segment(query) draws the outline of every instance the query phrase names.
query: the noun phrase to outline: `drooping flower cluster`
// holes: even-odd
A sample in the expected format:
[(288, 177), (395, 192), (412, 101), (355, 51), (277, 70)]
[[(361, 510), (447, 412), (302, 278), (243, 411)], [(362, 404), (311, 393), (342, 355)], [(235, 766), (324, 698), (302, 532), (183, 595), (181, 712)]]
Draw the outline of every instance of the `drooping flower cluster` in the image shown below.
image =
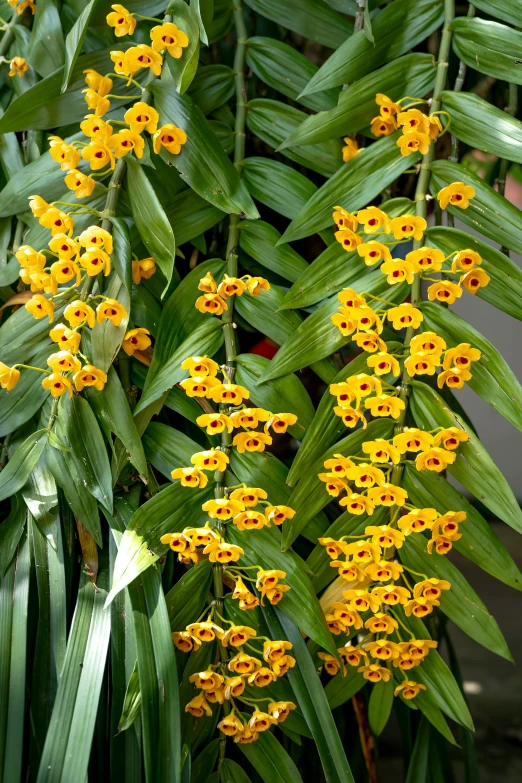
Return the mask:
[[(374, 99), (379, 108), (379, 115), (371, 120), (371, 131), (377, 137), (390, 135), (401, 127), (402, 135), (396, 143), (400, 147), (402, 155), (406, 156), (417, 151), (424, 155), (429, 151), (431, 140), (436, 139), (443, 130), (441, 122), (438, 115), (445, 112), (436, 112), (428, 116), (415, 107), (426, 102), (421, 99), (411, 99), (406, 97), (394, 103), (386, 94), (378, 93)], [(405, 106), (401, 105), (406, 101), (410, 102)]]
[(220, 316), (228, 307), (226, 300), (233, 296), (241, 296), (246, 292), (253, 296), (258, 296), (264, 290), (268, 291), (270, 287), (269, 281), (261, 277), (245, 275), (240, 278), (236, 277), (229, 277), (226, 273), (219, 285), (209, 271), (200, 281), (198, 287), (203, 293), (196, 301), (195, 306), (201, 312)]

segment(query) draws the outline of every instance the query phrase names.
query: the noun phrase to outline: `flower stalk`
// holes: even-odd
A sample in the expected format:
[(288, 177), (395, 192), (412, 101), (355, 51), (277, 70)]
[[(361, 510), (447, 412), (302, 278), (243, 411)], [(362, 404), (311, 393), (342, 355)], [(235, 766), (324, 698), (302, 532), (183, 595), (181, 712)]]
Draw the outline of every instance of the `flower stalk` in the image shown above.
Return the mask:
[[(504, 111), (512, 117), (516, 117), (518, 109), (518, 85), (512, 83), (508, 83), (509, 93), (508, 103)], [(505, 194), (506, 179), (509, 165), (510, 162), (505, 158), (500, 161), (499, 173), (497, 181), (498, 191), (501, 195)], [(503, 246), (501, 250), (505, 255), (509, 256), (509, 249)]]

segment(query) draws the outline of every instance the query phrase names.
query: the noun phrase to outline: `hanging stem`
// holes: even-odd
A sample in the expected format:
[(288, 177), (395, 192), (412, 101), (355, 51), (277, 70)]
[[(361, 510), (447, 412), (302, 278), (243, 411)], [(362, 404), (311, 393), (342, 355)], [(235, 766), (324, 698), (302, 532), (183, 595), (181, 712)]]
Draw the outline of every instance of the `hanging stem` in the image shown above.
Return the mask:
[[(508, 104), (504, 111), (514, 117), (516, 116), (518, 108), (518, 85), (509, 82), (509, 95)], [(502, 159), (500, 163), (499, 175), (497, 180), (498, 186), (498, 191), (501, 195), (505, 195), (505, 188), (508, 169), (510, 162), (506, 159)], [(509, 256), (509, 249), (503, 246), (501, 250), (505, 255)]]
[[(439, 51), (436, 78), (431, 107), (431, 114), (440, 110), (441, 94), (444, 89), (446, 80), (452, 33), (449, 28), (454, 16), (454, 0), (445, 0), (444, 8), (445, 12), (444, 22)], [(423, 156), (415, 194), (416, 215), (425, 219), (427, 215), (427, 204), (426, 200), (431, 174), (430, 166), (434, 159), (436, 141), (433, 140), (427, 155)], [(399, 397), (405, 404), (404, 410), (396, 421), (394, 432), (398, 434), (403, 431), (411, 388), (411, 377), (404, 367), (399, 393)], [(414, 278), (411, 291), (411, 302), (414, 307), (418, 307), (422, 300), (421, 277), (417, 274)], [(393, 467), (390, 479), (390, 483), (397, 485), (400, 483), (404, 466), (400, 464)], [(404, 347), (408, 348), (413, 337), (417, 330), (410, 326), (405, 333)], [(413, 245), (414, 250), (422, 248), (424, 236), (419, 240), (414, 240)]]

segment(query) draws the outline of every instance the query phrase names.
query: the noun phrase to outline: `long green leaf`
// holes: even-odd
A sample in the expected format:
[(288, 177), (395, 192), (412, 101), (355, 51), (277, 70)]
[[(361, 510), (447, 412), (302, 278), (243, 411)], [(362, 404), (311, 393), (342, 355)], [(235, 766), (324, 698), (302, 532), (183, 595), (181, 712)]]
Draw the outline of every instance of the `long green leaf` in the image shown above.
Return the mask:
[(353, 27), (346, 18), (326, 5), (315, 0), (286, 0), (285, 4), (274, 0), (246, 0), (247, 4), (255, 11), (280, 25), (312, 40), (332, 48), (336, 48), (342, 44), (352, 31)]
[(254, 198), (284, 216), (293, 220), (318, 189), (305, 175), (278, 161), (260, 157), (251, 157), (244, 161), (243, 172), (249, 191)]
[(239, 242), (241, 248), (259, 263), (286, 279), (293, 282), (308, 269), (308, 264), (290, 245), (276, 246), (281, 236), (278, 230), (268, 223), (260, 221), (244, 221), (240, 226)]
[(517, 84), (522, 84), (522, 70), (518, 61), (522, 44), (522, 34), (511, 27), (495, 22), (477, 18), (461, 18), (454, 19), (451, 26), (454, 34), (452, 41), (454, 50), (458, 57), (470, 67), (482, 73)]
[(47, 434), (46, 430), (38, 430), (32, 434), (19, 446), (14, 454), (7, 464), (0, 473), (0, 500), (3, 500), (13, 495), (23, 487), (32, 471), (35, 466), (41, 457), (47, 442)]
[(473, 3), (476, 7), (489, 14), (518, 27), (522, 27), (522, 10), (517, 0), (478, 0)]
[(302, 779), (297, 767), (274, 735), (269, 732), (262, 732), (257, 741), (249, 744), (238, 744), (238, 747), (256, 771), (264, 783), (302, 783)]
[(385, 727), (389, 719), (393, 703), (395, 684), (392, 677), (386, 682), (382, 680), (373, 686), (370, 697), (368, 707), (368, 717), (371, 729), (377, 736), (381, 734)]
[(61, 90), (62, 93), (67, 90), (72, 73), (72, 70), (81, 51), (83, 44), (96, 4), (96, 0), (91, 0), (85, 7), (77, 19), (67, 36), (65, 43), (65, 60)]

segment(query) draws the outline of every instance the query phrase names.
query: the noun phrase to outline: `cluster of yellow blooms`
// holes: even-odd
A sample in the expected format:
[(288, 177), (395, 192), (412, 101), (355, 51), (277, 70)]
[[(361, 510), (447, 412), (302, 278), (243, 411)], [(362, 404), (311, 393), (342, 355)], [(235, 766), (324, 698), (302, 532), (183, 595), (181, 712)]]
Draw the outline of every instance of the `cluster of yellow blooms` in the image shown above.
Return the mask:
[[(443, 130), (438, 114), (446, 112), (437, 112), (428, 116), (413, 106), (424, 103), (421, 99), (411, 99), (407, 97), (395, 102), (384, 94), (378, 93), (375, 100), (380, 112), (378, 116), (374, 117), (371, 122), (371, 131), (377, 137), (390, 135), (400, 127), (403, 135), (398, 139), (397, 144), (400, 148), (402, 155), (406, 156), (417, 151), (424, 155), (428, 153), (430, 146), (431, 140), (436, 139)], [(400, 105), (407, 100), (411, 101), (405, 108)]]
[[(259, 700), (248, 698), (243, 694), (247, 686), (264, 688), (286, 674), (295, 664), (295, 659), (288, 653), (292, 648), (291, 642), (279, 640), (273, 641), (257, 635), (255, 629), (248, 626), (238, 626), (220, 618), (231, 626), (226, 631), (212, 620), (212, 613), (205, 622), (191, 623), (184, 632), (173, 633), (173, 640), (177, 647), (186, 652), (218, 639), (223, 648), (235, 647), (238, 651), (225, 663), (218, 663), (201, 672), (194, 673), (189, 679), (200, 692), (185, 705), (185, 711), (198, 718), (204, 715), (212, 716), (211, 704), (228, 704), (228, 713), (217, 725), (223, 734), (233, 737), (235, 742), (245, 744), (257, 740), (260, 733), (285, 720), (296, 705), (289, 701), (272, 701), (269, 697), (267, 711), (260, 710), (257, 705)], [(237, 701), (255, 709), (246, 721), (237, 705)], [(256, 655), (241, 651), (244, 646), (249, 647)], [(256, 642), (262, 644), (262, 649), (257, 649), (252, 645)]]
[[(0, 62), (8, 62), (10, 67), (8, 74), (9, 77), (17, 76), (21, 78), (29, 69), (29, 64), (22, 56), (15, 56), (9, 60), (3, 57), (0, 57)], [(33, 0), (11, 0), (7, 0), (8, 4), (13, 7), (17, 16), (21, 16), (26, 9), (30, 9), (31, 13), (34, 15), (36, 11), (36, 6)]]
[(198, 289), (204, 293), (196, 301), (195, 306), (200, 312), (221, 315), (228, 307), (226, 301), (229, 297), (242, 295), (246, 291), (253, 296), (257, 296), (264, 290), (270, 290), (269, 282), (261, 277), (246, 275), (240, 278), (224, 275), (223, 280), (218, 285), (210, 271), (199, 282)]

